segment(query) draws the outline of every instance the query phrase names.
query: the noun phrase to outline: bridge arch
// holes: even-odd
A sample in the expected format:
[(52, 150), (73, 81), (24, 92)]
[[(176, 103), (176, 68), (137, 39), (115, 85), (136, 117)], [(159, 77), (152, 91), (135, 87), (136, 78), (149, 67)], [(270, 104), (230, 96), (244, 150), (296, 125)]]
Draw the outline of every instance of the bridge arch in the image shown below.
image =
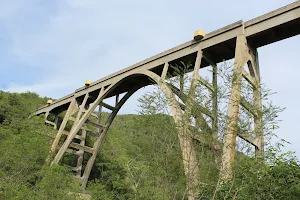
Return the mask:
[[(148, 70), (143, 70), (130, 73), (126, 74), (117, 81), (106, 88), (102, 87), (97, 98), (89, 107), (81, 117), (82, 112), (81, 109), (84, 108), (88, 98), (88, 93), (86, 94), (78, 112), (79, 117), (77, 116), (72, 128), (66, 139), (56, 155), (52, 163), (53, 164), (59, 163), (63, 155), (67, 150), (77, 133), (84, 125), (88, 119), (88, 118), (96, 108), (97, 106), (101, 104), (108, 95), (113, 93), (116, 88), (126, 81), (137, 78), (145, 78), (149, 80), (149, 83), (157, 84), (159, 87), (167, 97), (169, 106), (171, 110), (172, 116), (178, 128), (178, 135), (182, 152), (183, 159), (184, 165), (184, 170), (188, 180), (190, 180), (189, 176), (190, 177), (194, 177), (198, 170), (197, 167), (195, 170), (195, 164), (190, 164), (190, 159), (194, 163), (198, 163), (195, 159), (195, 151), (192, 144), (192, 139), (186, 136), (185, 132), (181, 123), (183, 122), (184, 118), (184, 113), (178, 102), (175, 97), (179, 93), (174, 92), (170, 86), (164, 81), (164, 77), (160, 76), (153, 72)], [(88, 161), (83, 173), (81, 177), (82, 181), (82, 187), (85, 188), (87, 184), (90, 173), (98, 152), (105, 137), (110, 126), (118, 112), (124, 104), (135, 92), (141, 88), (140, 84), (132, 87), (122, 98), (116, 105), (115, 108), (110, 114), (105, 123), (101, 132), (96, 140), (92, 149), (88, 149), (92, 154)], [(55, 150), (59, 141), (60, 137), (53, 142), (57, 145), (51, 150)], [(60, 127), (59, 133), (60, 131), (65, 127)], [(72, 106), (72, 102), (70, 105), (68, 111)], [(80, 167), (82, 170), (82, 161)], [(194, 186), (197, 183), (193, 182)]]

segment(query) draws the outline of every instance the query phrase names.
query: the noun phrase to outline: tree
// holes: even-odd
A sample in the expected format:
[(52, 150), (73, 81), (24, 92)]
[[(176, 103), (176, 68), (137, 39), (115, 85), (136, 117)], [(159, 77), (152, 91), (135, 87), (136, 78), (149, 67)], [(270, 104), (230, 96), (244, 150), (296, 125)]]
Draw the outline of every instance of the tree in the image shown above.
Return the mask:
[[(286, 165), (292, 168), (293, 176), (298, 176), (299, 164), (295, 158), (279, 162), (281, 155), (273, 155), (268, 149), (274, 149), (271, 143), (276, 128), (278, 128), (278, 114), (284, 110), (279, 107), (274, 105), (269, 99), (272, 94), (264, 85), (260, 85), (263, 104), (260, 113), (263, 119), (262, 127), (265, 139), (265, 147), (268, 151), (265, 153), (266, 161), (263, 163), (255, 158), (255, 152), (252, 146), (242, 140), (238, 140), (237, 147), (239, 152), (236, 160), (236, 164), (233, 169), (233, 180), (227, 183), (220, 183), (218, 173), (220, 169), (220, 151), (222, 144), (222, 139), (226, 130), (227, 125), (230, 121), (227, 116), (227, 107), (229, 100), (229, 93), (233, 79), (232, 72), (232, 66), (226, 63), (218, 67), (218, 78), (220, 81), (217, 88), (217, 93), (208, 92), (207, 87), (209, 80), (201, 79), (196, 86), (195, 91), (195, 98), (191, 108), (193, 112), (189, 127), (190, 133), (189, 137), (193, 139), (197, 154), (198, 165), (200, 172), (197, 177), (199, 181), (198, 189), (200, 198), (223, 198), (227, 199), (234, 198), (245, 198), (252, 194), (251, 189), (264, 192), (257, 194), (257, 199), (272, 198), (274, 197), (272, 190), (266, 190), (266, 186), (271, 179), (273, 183), (281, 178), (274, 173), (270, 173), (270, 169), (282, 169), (281, 167)], [(171, 115), (167, 107), (168, 98), (161, 92), (158, 87), (152, 92), (148, 93), (139, 99), (141, 110), (141, 114), (145, 115), (152, 114), (164, 114)], [(191, 84), (191, 74), (186, 75), (184, 70), (188, 71), (189, 65), (185, 63), (182, 71), (178, 71), (178, 76), (168, 80), (169, 88), (180, 88), (177, 100), (180, 104), (185, 104), (189, 93), (189, 88), (185, 86)], [(254, 122), (248, 109), (241, 107), (238, 124), (238, 131), (246, 131), (251, 136), (255, 136)], [(217, 137), (212, 130), (213, 117), (209, 116), (209, 111), (212, 112), (214, 95), (217, 95), (218, 102), (217, 125)], [(249, 92), (253, 89), (246, 81), (242, 81), (241, 95), (245, 97), (245, 101), (254, 102)], [(291, 181), (288, 183), (294, 190), (290, 193), (297, 195), (299, 180), (295, 177), (295, 182)], [(275, 159), (277, 164), (272, 167), (268, 166), (270, 156)], [(284, 197), (284, 191), (277, 196), (279, 199)], [(174, 126), (174, 124), (166, 124), (163, 126)], [(251, 107), (252, 110), (256, 111), (257, 107)], [(179, 69), (176, 65), (175, 69)], [(280, 189), (279, 185), (275, 184)]]

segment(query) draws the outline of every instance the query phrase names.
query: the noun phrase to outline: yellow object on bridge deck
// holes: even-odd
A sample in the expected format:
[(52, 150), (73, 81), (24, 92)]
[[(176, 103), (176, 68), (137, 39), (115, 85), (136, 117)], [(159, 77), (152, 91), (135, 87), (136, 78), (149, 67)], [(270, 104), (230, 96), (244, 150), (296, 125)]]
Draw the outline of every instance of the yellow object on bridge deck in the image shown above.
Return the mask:
[(194, 32), (194, 40), (198, 40), (196, 41), (203, 39), (205, 36), (206, 35), (204, 31), (202, 30), (198, 30)]
[(85, 86), (90, 86), (92, 82), (91, 80), (86, 80), (85, 82)]
[(52, 102), (53, 104), (53, 100), (49, 99), (48, 101), (47, 99), (47, 104), (49, 104), (49, 106)]

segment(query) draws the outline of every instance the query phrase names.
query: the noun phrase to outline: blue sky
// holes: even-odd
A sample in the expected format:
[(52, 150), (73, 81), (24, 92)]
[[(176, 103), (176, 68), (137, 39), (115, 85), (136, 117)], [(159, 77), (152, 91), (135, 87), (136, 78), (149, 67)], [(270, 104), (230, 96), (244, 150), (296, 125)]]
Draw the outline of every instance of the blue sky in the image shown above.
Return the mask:
[[(146, 1), (136, 1), (132, 0), (122, 1), (76, 0), (57, 1), (27, 0), (12, 0), (8, 1), (0, 0), (0, 89), (13, 92), (33, 91), (43, 96), (58, 98), (68, 94), (81, 87), (86, 79), (96, 80), (142, 60), (192, 39), (194, 31), (200, 29), (210, 32), (241, 19), (248, 20), (293, 2), (293, 0), (282, 0), (278, 1), (270, 0), (256, 0), (248, 1), (232, 0), (222, 1), (218, 0), (202, 1), (192, 0), (180, 1), (174, 0), (160, 1), (156, 0)], [(298, 104), (299, 94), (298, 78), (300, 78), (299, 62), (295, 61), (299, 57), (300, 45), (300, 35), (259, 49), (261, 73), (264, 83), (278, 93), (273, 98), (274, 103), (287, 108), (279, 117), (283, 120), (278, 135), (293, 143), (287, 149), (297, 151), (297, 155), (300, 156), (300, 136), (297, 125), (300, 111)], [(137, 111), (136, 100), (145, 90), (140, 90), (127, 104), (121, 113), (131, 113)]]

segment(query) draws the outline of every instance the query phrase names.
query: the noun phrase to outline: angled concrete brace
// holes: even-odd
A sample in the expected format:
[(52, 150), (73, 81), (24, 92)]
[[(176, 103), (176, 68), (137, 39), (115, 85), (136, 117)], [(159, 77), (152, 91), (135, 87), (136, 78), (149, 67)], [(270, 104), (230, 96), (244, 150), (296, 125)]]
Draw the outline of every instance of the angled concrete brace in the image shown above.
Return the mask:
[(263, 131), (262, 114), (262, 107), (261, 88), (260, 77), (259, 66), (259, 62), (257, 49), (252, 49), (251, 54), (252, 60), (251, 58), (251, 63), (248, 63), (250, 74), (253, 78), (255, 81), (255, 86), (253, 86), (253, 95), (254, 107), (256, 111), (257, 115), (258, 116), (254, 116), (254, 126), (255, 138), (258, 146), (255, 146), (255, 150), (256, 156), (259, 159), (264, 160), (264, 135)]
[(117, 101), (115, 108), (111, 114), (109, 116), (105, 124), (105, 127), (102, 132), (100, 136), (101, 137), (98, 137), (93, 146), (94, 152), (90, 158), (89, 159), (82, 177), (83, 182), (82, 183), (82, 187), (85, 188), (87, 184), (90, 173), (96, 158), (97, 154), (99, 151), (102, 143), (110, 126), (114, 119), (120, 109), (132, 94), (138, 90), (140, 88), (133, 88), (133, 89), (126, 93), (122, 99)]
[[(255, 103), (257, 107), (256, 110), (261, 112), (261, 104), (259, 79), (258, 70), (258, 61), (256, 58), (257, 52), (252, 49), (247, 42), (245, 35), (239, 35), (236, 40), (236, 48), (233, 77), (232, 84), (231, 92), (228, 109), (228, 121), (226, 133), (223, 139), (223, 146), (222, 163), (220, 173), (220, 177), (223, 182), (232, 179), (232, 169), (234, 162), (235, 157), (236, 137), (239, 133), (238, 126), (239, 106), (241, 102), (241, 87), (242, 77), (250, 77), (247, 75), (245, 76), (244, 65), (248, 64), (249, 69), (251, 76), (255, 80), (254, 99)], [(260, 143), (259, 141), (260, 147), (255, 146), (258, 151), (263, 152), (263, 139), (261, 115), (257, 117), (254, 115), (256, 131), (258, 137), (259, 135)], [(240, 137), (245, 139), (245, 133)]]
[[(75, 169), (76, 177), (81, 177), (81, 174), (83, 166), (83, 158), (84, 152), (81, 148), (80, 150), (78, 150), (77, 154), (78, 156), (77, 165)], [(85, 146), (85, 142), (87, 133), (86, 128), (87, 128), (85, 124), (84, 127), (82, 130), (80, 145), (83, 146)]]
[(213, 90), (212, 93), (212, 114), (214, 117), (212, 123), (212, 128), (213, 136), (214, 140), (217, 140), (218, 136), (218, 90), (217, 73), (217, 65), (213, 64), (212, 67), (213, 69), (212, 74), (213, 72), (212, 79)]
[[(104, 98), (104, 94), (113, 86), (109, 86), (106, 90), (103, 88), (102, 87), (97, 98), (83, 115), (77, 122), (75, 125), (75, 122), (66, 140), (61, 147), (52, 162), (52, 164), (57, 164), (61, 159), (64, 153), (68, 147), (79, 130), (81, 128), (88, 118), (96, 108), (103, 99)], [(84, 106), (85, 105), (81, 106), (84, 107)]]
[[(205, 145), (210, 148), (214, 150), (220, 150), (221, 146), (220, 142), (217, 137), (218, 132), (217, 134), (218, 129), (217, 128), (217, 124), (215, 124), (216, 128), (215, 130), (209, 125), (203, 116), (203, 114), (210, 115), (214, 116), (213, 117), (213, 121), (212, 125), (214, 126), (214, 122), (215, 118), (217, 121), (217, 110), (215, 111), (214, 109), (217, 108), (217, 105), (214, 105), (214, 102), (217, 102), (217, 97), (216, 99), (214, 95), (213, 97), (213, 112), (208, 114), (209, 110), (195, 102), (194, 103), (191, 114), (195, 119), (196, 125), (196, 127), (200, 127), (202, 133), (208, 134), (212, 137), (208, 140), (201, 135), (192, 135), (191, 137), (199, 142), (200, 142), (201, 145)], [(168, 84), (174, 94), (179, 97), (179, 99), (185, 104), (179, 103), (182, 110), (184, 111), (186, 107), (185, 103), (186, 103), (187, 98), (186, 94), (180, 92), (180, 89), (175, 86), (171, 84)], [(220, 164), (219, 163), (219, 159), (216, 159), (216, 163)]]
[(232, 169), (235, 156), (236, 138), (237, 134), (238, 118), (239, 113), (240, 95), (241, 91), (242, 71), (244, 66), (250, 58), (248, 51), (247, 43), (246, 39), (244, 35), (239, 35), (236, 40), (236, 46), (234, 68), (231, 92), (228, 109), (228, 121), (227, 130), (225, 135), (223, 139), (223, 147), (222, 164), (220, 174), (221, 180), (227, 180), (231, 178), (232, 174)]
[[(207, 88), (211, 93), (212, 91), (212, 111), (200, 105), (195, 102), (193, 104), (192, 111), (192, 115), (195, 119), (198, 127), (200, 127), (202, 131), (207, 132), (212, 132), (213, 134), (213, 138), (216, 139), (218, 138), (218, 113), (217, 84), (217, 66), (210, 61), (212, 63), (211, 65), (213, 69), (212, 73), (213, 83), (211, 84), (204, 80), (203, 78), (199, 77), (199, 83)], [(180, 98), (182, 102), (186, 103), (188, 96), (182, 92), (180, 92), (180, 89), (171, 84), (168, 84), (168, 85), (176, 95)], [(204, 118), (202, 114), (202, 113), (208, 116), (212, 119), (212, 127), (210, 127)], [(184, 111), (185, 109), (185, 105), (181, 104), (180, 105)], [(203, 58), (206, 59), (205, 55)]]
[[(199, 78), (199, 72), (202, 56), (202, 52), (200, 49), (197, 53), (197, 56), (194, 68), (193, 76), (191, 82), (189, 93), (186, 100), (186, 105), (184, 113), (181, 108), (172, 91), (164, 81), (166, 72), (166, 64), (161, 77), (152, 72), (148, 71), (142, 72), (146, 75), (153, 79), (159, 86), (166, 95), (168, 100), (169, 105), (174, 119), (177, 126), (179, 139), (183, 158), (184, 169), (187, 180), (188, 195), (188, 199), (194, 199), (198, 197), (197, 187), (199, 183), (199, 170), (198, 163), (195, 150), (193, 146), (192, 140), (189, 129), (190, 125), (190, 120), (192, 113), (192, 109), (194, 102), (196, 85)], [(180, 87), (182, 92), (183, 89), (183, 81), (181, 81)]]
[(58, 131), (55, 137), (51, 147), (49, 155), (46, 160), (45, 164), (48, 165), (50, 164), (51, 159), (57, 148), (59, 142), (64, 131), (66, 125), (71, 116), (78, 111), (78, 107), (75, 97), (71, 102), (66, 113)]
[[(177, 125), (178, 135), (182, 152), (184, 169), (187, 180), (188, 195), (188, 199), (191, 200), (195, 199), (198, 195), (197, 190), (199, 174), (198, 162), (196, 158), (196, 153), (192, 143), (192, 138), (191, 138), (187, 124), (189, 125), (189, 123), (184, 121), (187, 115), (187, 111), (183, 112), (180, 106), (178, 101), (176, 100), (175, 95), (172, 91), (168, 86), (168, 84), (163, 81), (163, 79), (156, 74), (152, 72), (148, 71), (144, 71), (140, 72), (146, 75), (152, 79), (156, 82), (167, 97), (168, 103), (170, 108), (176, 125)], [(199, 69), (197, 71), (197, 63), (200, 69), (200, 65), (199, 60), (202, 59), (198, 57), (195, 67), (196, 74)], [(190, 111), (188, 111), (190, 115)]]
[[(187, 155), (187, 159), (188, 159), (186, 164), (188, 167), (188, 188), (188, 198), (191, 199), (195, 199), (199, 196), (198, 195), (197, 187), (199, 183), (199, 178), (198, 180), (199, 173), (198, 160), (197, 162), (195, 150), (191, 141), (192, 140), (190, 136), (189, 129), (191, 121), (192, 110), (193, 106), (195, 103), (195, 91), (197, 83), (199, 79), (199, 73), (202, 57), (202, 49), (197, 52), (196, 62), (195, 63), (193, 75), (190, 86), (188, 96), (186, 103), (186, 107), (185, 111), (183, 115), (183, 125), (182, 129), (183, 129), (181, 140), (182, 140), (183, 146), (192, 146), (189, 148), (183, 148), (182, 153)], [(188, 150), (185, 153), (184, 150)], [(182, 161), (185, 161), (185, 157), (184, 160)]]
[[(87, 93), (84, 98), (82, 103), (79, 107), (79, 110), (75, 119), (74, 124), (74, 125), (77, 124), (82, 115), (82, 113), (83, 113), (85, 109), (86, 103), (89, 97), (89, 94)], [(74, 127), (73, 125), (70, 132), (72, 132), (72, 130)]]
[[(207, 109), (196, 103), (195, 103), (193, 108), (192, 109), (192, 115), (195, 119), (197, 124), (197, 126), (199, 126), (202, 131), (207, 132), (205, 131), (211, 132), (212, 130), (211, 128), (206, 121), (202, 114), (202, 113), (205, 114), (208, 112)], [(188, 98), (186, 94), (180, 92), (180, 89), (173, 85), (169, 84), (168, 85), (171, 89), (174, 94), (179, 97), (180, 100), (184, 103), (186, 103), (187, 99)], [(180, 105), (181, 109), (185, 111), (186, 105)], [(197, 112), (200, 111), (202, 112)]]
[(58, 122), (59, 118), (57, 114), (55, 117), (54, 124), (54, 129), (57, 130), (58, 126)]

